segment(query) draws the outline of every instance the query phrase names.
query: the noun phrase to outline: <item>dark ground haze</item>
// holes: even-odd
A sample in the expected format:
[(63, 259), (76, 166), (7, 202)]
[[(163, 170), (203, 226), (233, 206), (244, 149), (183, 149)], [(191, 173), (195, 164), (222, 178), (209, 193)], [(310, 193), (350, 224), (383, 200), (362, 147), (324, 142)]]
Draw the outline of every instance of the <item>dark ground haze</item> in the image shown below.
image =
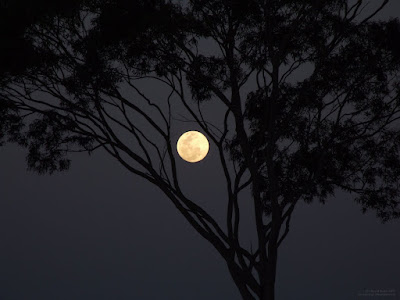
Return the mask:
[[(131, 174), (101, 151), (93, 154), (90, 158), (85, 155), (74, 155), (71, 169), (65, 173), (41, 176), (26, 171), (24, 150), (11, 144), (0, 149), (0, 300), (39, 300), (132, 299), (142, 300), (153, 299), (184, 300), (227, 299), (241, 299), (223, 261), (214, 249), (194, 231), (168, 200), (155, 187)], [(290, 233), (279, 253), (277, 288), (277, 300), (325, 300), (370, 299), (389, 300), (400, 299), (400, 219), (381, 225), (373, 213), (363, 215), (351, 196), (338, 193), (336, 197), (325, 204), (300, 205), (294, 214)], [(198, 201), (216, 212), (224, 206), (224, 189), (221, 174), (214, 171), (213, 164), (217, 158), (212, 149), (209, 156), (197, 165), (180, 164), (185, 173), (185, 187)], [(394, 0), (380, 16), (400, 16), (400, 1)], [(386, 297), (378, 290), (385, 290), (397, 296)], [(192, 129), (183, 126), (182, 131)]]

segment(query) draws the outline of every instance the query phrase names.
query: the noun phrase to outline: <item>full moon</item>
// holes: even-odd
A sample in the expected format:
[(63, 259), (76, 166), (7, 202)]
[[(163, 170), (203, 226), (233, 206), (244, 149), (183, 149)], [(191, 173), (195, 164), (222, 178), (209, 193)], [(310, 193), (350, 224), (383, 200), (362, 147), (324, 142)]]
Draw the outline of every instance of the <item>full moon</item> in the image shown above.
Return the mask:
[(208, 153), (209, 149), (209, 143), (206, 137), (201, 133), (197, 131), (188, 131), (181, 135), (182, 136), (178, 139), (177, 146), (177, 151), (180, 157), (185, 161), (193, 163), (198, 162), (205, 158)]

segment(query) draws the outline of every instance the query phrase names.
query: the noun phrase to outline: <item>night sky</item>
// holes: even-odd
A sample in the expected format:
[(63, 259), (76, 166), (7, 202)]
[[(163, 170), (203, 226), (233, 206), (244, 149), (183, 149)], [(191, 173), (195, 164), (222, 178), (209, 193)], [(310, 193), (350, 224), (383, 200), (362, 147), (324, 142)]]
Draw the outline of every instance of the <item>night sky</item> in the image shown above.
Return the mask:
[[(176, 300), (225, 299), (241, 299), (223, 260), (210, 244), (194, 231), (165, 196), (154, 186), (130, 173), (100, 149), (89, 157), (85, 154), (72, 154), (72, 168), (67, 172), (40, 176), (35, 173), (26, 171), (25, 151), (12, 144), (0, 148), (0, 300), (117, 299), (172, 299)], [(336, 197), (329, 199), (326, 204), (300, 204), (294, 212), (290, 233), (279, 252), (277, 287), (277, 300), (321, 299), (328, 300), (366, 299), (400, 299), (400, 219), (382, 225), (373, 212), (363, 215), (351, 195), (337, 193)], [(204, 161), (194, 164), (178, 162), (183, 176), (181, 185), (196, 201), (207, 208), (218, 220), (225, 206), (224, 181), (221, 171), (215, 169), (217, 154), (211, 145), (210, 152)], [(357, 295), (366, 290), (395, 290), (397, 297), (365, 297)], [(381, 14), (381, 18), (400, 17), (400, 1), (392, 1)], [(249, 224), (241, 240), (251, 240), (253, 232)], [(197, 128), (184, 123), (181, 132)], [(243, 217), (251, 223), (251, 212), (245, 212)]]

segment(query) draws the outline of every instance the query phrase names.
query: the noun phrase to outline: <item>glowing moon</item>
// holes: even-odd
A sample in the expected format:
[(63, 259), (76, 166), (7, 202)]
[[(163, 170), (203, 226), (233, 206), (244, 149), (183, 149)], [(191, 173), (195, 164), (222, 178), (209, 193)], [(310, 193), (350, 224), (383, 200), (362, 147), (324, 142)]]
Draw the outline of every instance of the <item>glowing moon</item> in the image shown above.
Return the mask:
[(209, 143), (206, 137), (201, 133), (197, 131), (188, 131), (181, 135), (182, 136), (178, 139), (177, 146), (177, 151), (180, 157), (185, 161), (193, 163), (198, 162), (205, 158), (208, 153), (209, 149)]

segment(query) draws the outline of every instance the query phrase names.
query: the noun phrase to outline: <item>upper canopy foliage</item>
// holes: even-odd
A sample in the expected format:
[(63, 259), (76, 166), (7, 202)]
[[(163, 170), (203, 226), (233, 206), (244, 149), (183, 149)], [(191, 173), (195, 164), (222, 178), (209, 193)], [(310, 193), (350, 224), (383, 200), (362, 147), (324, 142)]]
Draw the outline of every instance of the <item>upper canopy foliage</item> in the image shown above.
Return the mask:
[[(107, 147), (115, 156), (117, 148), (132, 158), (149, 178), (167, 181), (174, 167), (163, 165), (173, 158), (145, 151), (162, 145), (153, 143), (146, 130), (150, 127), (161, 135), (166, 145), (171, 143), (170, 129), (173, 122), (173, 110), (146, 100), (146, 95), (140, 94), (155, 111), (156, 117), (123, 93), (126, 88), (138, 91), (135, 81), (145, 77), (169, 84), (171, 95), (165, 102), (182, 100), (189, 113), (212, 136), (212, 127), (193, 108), (220, 101), (226, 108), (226, 118), (220, 135), (214, 133), (213, 140), (231, 160), (241, 176), (249, 170), (252, 183), (257, 182), (258, 192), (267, 214), (271, 212), (271, 195), (279, 195), (279, 203), (284, 207), (300, 198), (310, 201), (315, 198), (322, 201), (338, 187), (358, 194), (358, 199), (364, 208), (374, 208), (383, 220), (399, 216), (398, 204), (400, 171), (399, 149), (400, 141), (397, 123), (399, 105), (400, 28), (398, 20), (378, 21), (374, 18), (384, 0), (363, 10), (364, 1), (329, 0), (321, 1), (289, 0), (260, 1), (194, 0), (185, 2), (154, 0), (131, 1), (121, 0), (97, 1), (67, 1), (58, 5), (47, 3), (24, 9), (25, 2), (6, 2), (9, 7), (3, 13), (2, 45), (0, 58), (3, 62), (0, 77), (2, 84), (0, 109), (2, 134), (29, 148), (28, 166), (41, 172), (66, 169), (70, 163), (65, 156), (69, 151), (91, 151), (100, 146)], [(130, 130), (137, 140), (137, 148), (131, 149), (115, 134), (115, 125)], [(148, 124), (139, 129), (128, 109), (144, 118)], [(150, 161), (158, 160), (164, 170), (157, 173)], [(185, 94), (181, 84), (190, 87), (190, 95)], [(250, 85), (252, 90), (246, 93), (243, 89)]]
[[(374, 1), (368, 6), (365, 1), (325, 0), (200, 0), (178, 1), (146, 0), (86, 0), (57, 3), (41, 1), (28, 9), (19, 1), (6, 1), (6, 10), (0, 10), (0, 141), (12, 141), (28, 148), (28, 167), (41, 173), (68, 169), (70, 162), (67, 154), (71, 152), (90, 152), (102, 148), (130, 171), (158, 186), (194, 228), (218, 250), (228, 264), (229, 270), (244, 299), (273, 299), (273, 295), (278, 247), (288, 234), (291, 215), (299, 200), (310, 202), (315, 199), (323, 202), (339, 188), (354, 193), (363, 210), (374, 209), (383, 222), (400, 216), (400, 127), (400, 26), (398, 20), (377, 21), (376, 16), (389, 0)], [(175, 159), (175, 137), (182, 121), (193, 124), (208, 136), (219, 158), (227, 189), (226, 231), (180, 187), (180, 170)], [(258, 245), (256, 252), (242, 248), (239, 237), (241, 192), (251, 186)]]

